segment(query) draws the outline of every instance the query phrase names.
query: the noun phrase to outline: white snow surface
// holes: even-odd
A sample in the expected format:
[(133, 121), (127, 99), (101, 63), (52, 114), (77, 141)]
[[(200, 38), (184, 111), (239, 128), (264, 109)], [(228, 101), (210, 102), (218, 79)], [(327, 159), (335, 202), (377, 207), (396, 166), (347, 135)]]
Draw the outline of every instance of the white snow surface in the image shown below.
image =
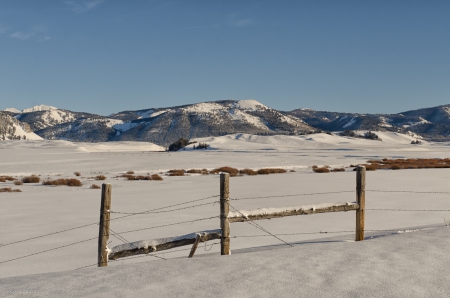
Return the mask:
[[(0, 288), (1, 297), (29, 296), (36, 297), (134, 297), (150, 293), (166, 297), (258, 297), (267, 296), (296, 297), (300, 295), (316, 297), (446, 297), (450, 289), (448, 278), (450, 269), (448, 228), (443, 226), (450, 221), (450, 211), (407, 212), (381, 211), (375, 209), (448, 210), (450, 169), (383, 170), (366, 173), (366, 230), (393, 230), (368, 232), (364, 242), (354, 242), (355, 211), (287, 217), (256, 222), (267, 231), (292, 244), (293, 248), (270, 236), (247, 223), (231, 223), (231, 256), (220, 256), (219, 245), (208, 246), (216, 241), (200, 245), (194, 258), (187, 259), (190, 247), (164, 251), (157, 255), (169, 261), (147, 255), (110, 262), (107, 268), (96, 268), (98, 227), (101, 190), (90, 189), (91, 184), (112, 183), (111, 212), (140, 212), (175, 205), (158, 211), (172, 211), (131, 216), (111, 221), (111, 229), (131, 242), (147, 239), (158, 239), (219, 228), (219, 175), (162, 176), (164, 181), (128, 181), (118, 176), (132, 169), (138, 175), (160, 173), (172, 169), (212, 169), (222, 166), (257, 169), (268, 167), (283, 168), (296, 171), (280, 174), (236, 177), (230, 178), (230, 199), (250, 199), (229, 201), (236, 210), (250, 210), (291, 206), (318, 205), (331, 202), (347, 202), (355, 199), (355, 172), (350, 168), (341, 173), (316, 174), (312, 172), (311, 165), (328, 165), (333, 168), (365, 163), (370, 159), (395, 158), (450, 158), (449, 143), (424, 142), (419, 146), (409, 144), (414, 138), (401, 134), (376, 132), (384, 141), (357, 139), (324, 134), (264, 137), (240, 134), (209, 138), (214, 149), (173, 152), (154, 152), (150, 150), (151, 144), (139, 142), (114, 142), (97, 144), (42, 140), (0, 142), (0, 174), (19, 178), (35, 173), (43, 178), (79, 178), (83, 187), (45, 186), (38, 183), (14, 185), (13, 181), (0, 182), (0, 186), (21, 189), (20, 193), (1, 193), (0, 223), (1, 227)], [(109, 247), (124, 244), (111, 235)], [(97, 175), (106, 175), (105, 181), (94, 180)], [(198, 291), (205, 285), (210, 285), (206, 291)], [(111, 213), (113, 219), (124, 215)], [(82, 172), (80, 177), (75, 176), (74, 171)], [(40, 237), (63, 230), (69, 231)], [(205, 198), (209, 199), (177, 205)]]
[(239, 108), (245, 110), (255, 111), (258, 110), (265, 109), (269, 108), (258, 101), (253, 99), (248, 99), (244, 100), (240, 100), (232, 105), (237, 108)]
[(46, 105), (40, 104), (42, 105), (37, 105), (30, 108), (29, 108), (22, 110), (22, 113), (26, 113), (38, 111), (53, 110), (58, 109), (55, 107)]

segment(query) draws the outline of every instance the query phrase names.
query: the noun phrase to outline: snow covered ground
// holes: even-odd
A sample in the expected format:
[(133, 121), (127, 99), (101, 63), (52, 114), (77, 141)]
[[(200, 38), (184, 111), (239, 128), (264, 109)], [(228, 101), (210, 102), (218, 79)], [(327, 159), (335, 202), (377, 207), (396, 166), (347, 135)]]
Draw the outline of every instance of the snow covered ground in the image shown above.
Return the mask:
[[(427, 143), (411, 145), (412, 137), (391, 133), (377, 133), (383, 141), (348, 138), (325, 134), (265, 137), (240, 134), (196, 140), (212, 145), (210, 150), (185, 149), (179, 152), (158, 152), (161, 148), (153, 144), (136, 142), (90, 143), (75, 143), (63, 141), (0, 141), (0, 175), (18, 176), (36, 174), (44, 178), (75, 178), (74, 171), (81, 171), (82, 188), (56, 187), (31, 184), (16, 186), (11, 182), (0, 183), (0, 187), (20, 188), (22, 193), (1, 193), (0, 223), (2, 227), (0, 269), (1, 296), (12, 297), (20, 290), (41, 291), (28, 294), (33, 297), (64, 296), (68, 297), (113, 295), (127, 296), (151, 292), (168, 296), (205, 296), (242, 297), (278, 295), (295, 297), (302, 293), (306, 296), (352, 297), (365, 296), (440, 296), (448, 290), (448, 229), (443, 227), (450, 218), (450, 211), (383, 211), (371, 209), (449, 210), (448, 194), (426, 192), (449, 192), (450, 169), (404, 170), (399, 171), (381, 170), (367, 173), (366, 216), (366, 230), (394, 230), (367, 232), (373, 239), (360, 243), (354, 243), (355, 212), (347, 212), (288, 217), (256, 222), (273, 234), (292, 234), (278, 236), (284, 241), (297, 244), (293, 248), (246, 223), (231, 223), (231, 256), (220, 257), (219, 245), (201, 244), (194, 259), (184, 260), (190, 251), (164, 251), (157, 256), (173, 260), (165, 261), (155, 257), (125, 258), (110, 262), (107, 269), (89, 268), (71, 271), (80, 267), (96, 264), (100, 191), (89, 188), (91, 184), (112, 183), (112, 212), (139, 212), (208, 197), (212, 198), (166, 210), (206, 203), (210, 204), (168, 212), (137, 215), (111, 221), (111, 230), (118, 233), (140, 229), (147, 229), (121, 234), (128, 241), (164, 238), (219, 228), (219, 218), (192, 221), (219, 215), (218, 195), (219, 191), (219, 175), (193, 175), (185, 177), (164, 177), (164, 181), (127, 181), (116, 176), (132, 169), (136, 174), (158, 173), (173, 169), (211, 169), (222, 166), (257, 169), (265, 167), (279, 167), (296, 171), (280, 174), (237, 177), (230, 179), (230, 195), (232, 199), (262, 197), (266, 198), (230, 201), (234, 208), (243, 210), (355, 201), (355, 173), (349, 168), (343, 173), (316, 174), (312, 172), (311, 165), (329, 165), (333, 167), (346, 167), (376, 158), (450, 158), (448, 143)], [(91, 226), (15, 244), (10, 243), (87, 224)], [(405, 233), (396, 232), (430, 225), (436, 228)], [(91, 240), (43, 253), (39, 252), (85, 240)], [(111, 236), (109, 248), (124, 243)], [(146, 228), (178, 222), (187, 223), (151, 229)], [(104, 181), (96, 181), (93, 177), (102, 174), (108, 178)], [(230, 284), (227, 293), (225, 286), (216, 282), (223, 279)], [(377, 192), (381, 191), (414, 191), (422, 193), (400, 192)], [(112, 213), (113, 219), (124, 215)], [(319, 195), (301, 195), (310, 193), (323, 193)]]

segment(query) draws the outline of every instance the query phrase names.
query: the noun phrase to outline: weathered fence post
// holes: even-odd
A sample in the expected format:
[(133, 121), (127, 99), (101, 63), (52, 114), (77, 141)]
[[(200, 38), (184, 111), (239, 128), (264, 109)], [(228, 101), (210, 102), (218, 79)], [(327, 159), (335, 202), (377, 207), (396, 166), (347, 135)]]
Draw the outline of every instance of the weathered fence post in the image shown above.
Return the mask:
[(221, 255), (230, 255), (230, 223), (228, 219), (229, 207), (229, 173), (221, 173), (220, 176), (220, 215), (221, 239)]
[(364, 241), (364, 234), (365, 212), (365, 186), (366, 168), (363, 166), (358, 166), (356, 172), (356, 194), (357, 200), (359, 207), (356, 212), (356, 230), (355, 241)]
[(109, 238), (110, 215), (111, 201), (111, 196), (112, 184), (102, 184), (101, 204), (100, 215), (99, 229), (98, 252), (98, 267), (102, 267), (107, 266), (108, 261), (108, 257), (107, 246)]

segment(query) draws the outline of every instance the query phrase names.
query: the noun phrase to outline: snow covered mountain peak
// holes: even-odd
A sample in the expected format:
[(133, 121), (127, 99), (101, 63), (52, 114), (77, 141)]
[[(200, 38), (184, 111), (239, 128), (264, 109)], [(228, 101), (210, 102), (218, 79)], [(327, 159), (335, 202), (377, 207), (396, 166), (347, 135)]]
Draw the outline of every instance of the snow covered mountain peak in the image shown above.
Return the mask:
[(258, 101), (253, 99), (247, 99), (245, 100), (240, 100), (235, 103), (234, 104), (235, 107), (244, 110), (252, 110), (252, 111), (264, 109), (268, 109), (269, 108)]
[(52, 106), (42, 105), (37, 105), (30, 108), (22, 110), (22, 113), (27, 113), (39, 111), (56, 110), (57, 110), (57, 108)]
[(21, 111), (15, 108), (7, 108), (3, 110), (6, 112), (19, 113), (21, 113)]

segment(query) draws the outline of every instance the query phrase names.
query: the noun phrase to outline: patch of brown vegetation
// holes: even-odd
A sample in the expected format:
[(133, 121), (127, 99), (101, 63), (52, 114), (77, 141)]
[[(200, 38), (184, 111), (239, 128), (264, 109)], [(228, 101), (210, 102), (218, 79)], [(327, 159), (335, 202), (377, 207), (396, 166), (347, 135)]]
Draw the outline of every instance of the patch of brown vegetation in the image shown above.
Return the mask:
[(209, 175), (209, 173), (207, 169), (202, 169), (202, 170), (201, 174), (204, 175)]
[(2, 188), (0, 188), (0, 192), (23, 192), (19, 189), (3, 188)]
[(74, 172), (74, 175), (77, 176), (81, 176), (81, 173), (79, 172)]
[(345, 169), (343, 168), (335, 168), (330, 171), (332, 172), (345, 172)]
[(151, 174), (151, 178), (152, 180), (161, 181), (163, 180), (163, 178), (157, 174), (153, 174), (152, 176)]
[(13, 181), (17, 179), (15, 178), (14, 178), (11, 176), (0, 176), (0, 182)]
[(312, 169), (314, 170), (313, 171), (317, 173), (328, 173), (331, 171), (326, 167), (316, 167)]
[(242, 169), (244, 170), (240, 170), (239, 173), (242, 174), (246, 174), (250, 176), (253, 176), (258, 174), (257, 171), (256, 171), (249, 169)]
[(198, 169), (191, 169), (186, 172), (188, 173), (192, 173), (201, 174), (202, 172), (202, 170)]
[(99, 189), (102, 187), (96, 184), (92, 184), (90, 187), (90, 189)]
[(438, 168), (450, 168), (450, 158), (441, 159), (437, 158), (431, 159), (420, 158), (414, 159), (390, 159), (384, 158), (381, 160), (368, 160), (368, 164), (365, 165), (367, 171), (368, 167), (375, 169), (390, 169), (394, 170), (405, 169), (415, 169)]
[(43, 181), (42, 185), (48, 185), (59, 186), (66, 185), (72, 187), (77, 187), (82, 186), (82, 184), (80, 180), (72, 178), (68, 179), (60, 178), (59, 179), (51, 180), (47, 180)]
[(291, 169), (290, 172), (297, 172), (295, 170)]
[(169, 170), (168, 173), (169, 173), (168, 176), (185, 176), (185, 170), (183, 169), (171, 169), (173, 170)]
[(22, 178), (22, 182), (25, 183), (39, 183), (40, 181), (40, 177), (39, 177), (35, 175), (30, 175), (32, 176), (27, 176)]
[(95, 180), (106, 180), (106, 176), (102, 175), (99, 175), (95, 177)]
[(23, 182), (19, 180), (15, 180), (14, 183), (14, 185), (23, 185)]
[(135, 174), (135, 172), (130, 170), (131, 171), (127, 171), (127, 174)]
[(284, 169), (278, 168), (264, 168), (266, 169), (261, 169), (256, 172), (259, 174), (268, 174), (280, 173), (284, 173), (288, 172)]
[(239, 174), (239, 170), (238, 169), (227, 166), (223, 167), (221, 167), (214, 170), (212, 171), (217, 171), (218, 174), (220, 172), (229, 173), (230, 177), (234, 177), (238, 175)]

